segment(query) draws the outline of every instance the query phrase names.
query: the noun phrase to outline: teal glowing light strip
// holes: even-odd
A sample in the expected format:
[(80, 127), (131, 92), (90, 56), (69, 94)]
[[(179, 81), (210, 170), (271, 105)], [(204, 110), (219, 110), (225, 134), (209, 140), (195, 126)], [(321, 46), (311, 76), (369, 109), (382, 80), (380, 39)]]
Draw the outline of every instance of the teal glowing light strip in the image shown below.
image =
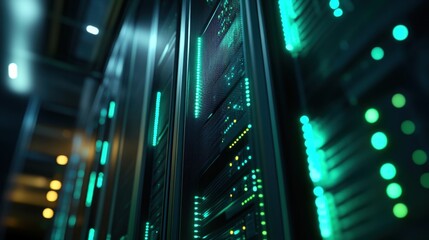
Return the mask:
[(249, 79), (247, 78), (243, 79), (245, 80), (245, 90), (246, 102), (246, 106), (249, 107), (250, 107), (251, 104), (250, 93)]
[(88, 234), (88, 240), (93, 240), (95, 236), (95, 229), (94, 228), (90, 228)]
[(96, 183), (97, 188), (101, 188), (103, 184), (104, 175), (101, 171), (98, 175), (97, 181), (97, 185)]
[(110, 119), (114, 117), (116, 105), (115, 101), (111, 101), (109, 105), (108, 119), (109, 117)]
[(335, 219), (333, 215), (333, 199), (332, 195), (331, 195), (327, 193), (323, 193), (323, 189), (320, 194), (316, 198), (315, 202), (317, 209), (318, 219), (319, 223), (319, 227), (321, 235), (324, 239), (329, 238), (334, 234), (334, 225), (336, 220)]
[(193, 229), (194, 235), (193, 239), (201, 239), (200, 234), (199, 236), (200, 223), (202, 219), (201, 220), (201, 215), (199, 212), (200, 199), (202, 199), (198, 196), (194, 196), (194, 231)]
[(99, 122), (100, 125), (104, 125), (105, 123), (107, 112), (108, 111), (104, 108), (103, 107), (100, 111), (100, 115)]
[(157, 92), (156, 99), (155, 114), (154, 121), (153, 134), (153, 138), (152, 145), (155, 146), (157, 145), (158, 140), (158, 136), (159, 120), (160, 110), (161, 96), (161, 92)]
[(302, 46), (299, 34), (298, 26), (295, 20), (297, 18), (297, 14), (294, 8), (294, 4), (292, 0), (279, 0), (279, 4), (281, 20), (283, 29), (284, 38), (286, 45), (286, 49), (291, 52), (295, 54), (301, 50)]
[(320, 155), (318, 148), (316, 147), (313, 130), (312, 126), (307, 116), (302, 116), (299, 121), (303, 124), (302, 129), (305, 142), (306, 149), (306, 153), (308, 157), (307, 159), (309, 166), (310, 176), (311, 180), (315, 183), (319, 183), (326, 174), (326, 169), (325, 169), (323, 160)]
[(146, 222), (145, 231), (144, 239), (147, 240), (149, 239), (149, 222)]
[(108, 156), (109, 144), (107, 141), (104, 141), (103, 143), (101, 155), (100, 159), (100, 163), (101, 165), (105, 165), (107, 161)]
[(195, 103), (195, 107), (194, 114), (195, 118), (199, 118), (201, 110), (202, 92), (202, 39), (200, 36), (197, 40), (197, 45), (196, 66), (196, 76)]
[(90, 207), (92, 203), (94, 191), (95, 185), (97, 174), (95, 172), (91, 172), (89, 179), (89, 182), (87, 192), (86, 201), (85, 203), (86, 207)]

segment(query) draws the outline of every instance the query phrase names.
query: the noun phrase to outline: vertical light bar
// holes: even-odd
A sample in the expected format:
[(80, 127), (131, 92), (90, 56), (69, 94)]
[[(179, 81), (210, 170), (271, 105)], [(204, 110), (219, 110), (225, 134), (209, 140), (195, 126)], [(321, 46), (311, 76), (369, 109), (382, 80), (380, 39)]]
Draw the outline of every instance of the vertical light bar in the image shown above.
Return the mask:
[(90, 228), (88, 234), (88, 240), (93, 240), (95, 235), (95, 229), (94, 228)]
[(144, 240), (149, 240), (149, 222), (146, 222), (145, 231)]
[(201, 239), (199, 231), (200, 230), (200, 226), (202, 218), (201, 219), (201, 214), (199, 211), (199, 206), (201, 202), (200, 201), (201, 198), (198, 196), (194, 196), (194, 237), (192, 238), (197, 239)]
[(248, 107), (250, 107), (251, 104), (250, 93), (249, 79), (247, 78), (244, 79), (245, 83), (245, 89), (246, 105)]
[(111, 101), (109, 105), (108, 118), (110, 118), (110, 119), (114, 117), (116, 105), (115, 101)]
[(107, 113), (107, 110), (104, 108), (103, 107), (100, 111), (100, 113), (99, 124), (101, 125), (105, 124), (106, 117)]
[(106, 141), (103, 142), (103, 143), (101, 155), (100, 159), (100, 163), (101, 165), (105, 165), (107, 161), (109, 147), (109, 143)]
[(314, 135), (313, 129), (308, 117), (307, 116), (303, 116), (299, 119), (302, 124), (302, 129), (305, 142), (306, 151), (308, 164), (309, 165), (310, 177), (313, 183), (318, 183), (322, 181), (324, 176), (327, 174), (326, 168), (324, 162), (322, 158), (321, 150), (317, 149), (316, 142)]
[(14, 79), (16, 79), (18, 76), (18, 65), (15, 63), (10, 63), (8, 66), (8, 72), (9, 78)]
[(98, 175), (97, 181), (97, 185), (96, 183), (97, 188), (101, 188), (103, 184), (104, 175), (101, 171)]
[(194, 114), (195, 118), (198, 118), (200, 114), (201, 110), (202, 92), (202, 39), (200, 36), (197, 40), (197, 45), (196, 66), (196, 76), (195, 103), (195, 107)]
[(155, 146), (157, 145), (158, 139), (159, 118), (160, 112), (161, 94), (161, 92), (157, 92), (156, 98), (155, 113), (154, 119), (153, 134), (153, 140), (152, 145)]
[(96, 178), (97, 176), (95, 172), (91, 172), (89, 179), (88, 187), (87, 192), (86, 201), (85, 203), (86, 207), (90, 207), (92, 203), (94, 190), (95, 186)]
[(295, 54), (300, 51), (302, 47), (299, 32), (298, 26), (295, 20), (297, 17), (297, 15), (293, 5), (294, 4), (292, 0), (278, 0), (279, 5), (280, 13), (283, 30), (284, 38), (286, 45), (286, 49), (291, 52)]

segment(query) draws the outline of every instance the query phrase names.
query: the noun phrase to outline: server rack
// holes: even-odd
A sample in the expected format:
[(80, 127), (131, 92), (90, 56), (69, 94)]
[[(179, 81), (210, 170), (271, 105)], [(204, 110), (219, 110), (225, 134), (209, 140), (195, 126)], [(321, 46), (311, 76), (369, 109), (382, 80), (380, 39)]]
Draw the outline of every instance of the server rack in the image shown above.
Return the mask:
[[(427, 161), (427, 115), (428, 92), (425, 47), (427, 32), (420, 23), (429, 6), (423, 1), (335, 1), (246, 1), (242, 0), (196, 1), (132, 1), (106, 70), (106, 79), (94, 103), (94, 118), (87, 128), (81, 145), (75, 147), (77, 160), (68, 177), (72, 190), (61, 199), (63, 208), (56, 217), (53, 237), (64, 235), (71, 238), (142, 239), (378, 239), (421, 239), (426, 233), (428, 184)], [(95, 154), (86, 155), (78, 150), (80, 146)], [(110, 118), (110, 109), (116, 109)]]

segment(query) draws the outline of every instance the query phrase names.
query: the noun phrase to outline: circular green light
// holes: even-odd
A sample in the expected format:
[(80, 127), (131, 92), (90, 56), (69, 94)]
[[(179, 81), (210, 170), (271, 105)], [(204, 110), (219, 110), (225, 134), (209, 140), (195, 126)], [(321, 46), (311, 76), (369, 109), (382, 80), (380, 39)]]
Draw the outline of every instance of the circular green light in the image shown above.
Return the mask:
[(408, 36), (408, 32), (409, 34), (407, 27), (403, 25), (399, 25), (395, 26), (392, 32), (394, 39), (398, 41), (402, 41), (406, 39)]
[(393, 214), (398, 218), (402, 218), (406, 217), (408, 213), (408, 209), (406, 205), (402, 203), (398, 203), (394, 205), (393, 210)]
[(267, 231), (262, 231), (262, 235), (266, 236), (267, 235)]
[(336, 17), (341, 17), (343, 14), (343, 10), (340, 8), (338, 8), (334, 10), (333, 15)]
[(421, 175), (420, 180), (421, 185), (425, 188), (429, 189), (429, 173), (423, 173), (425, 174)]
[(402, 188), (399, 184), (395, 183), (391, 183), (387, 186), (386, 190), (386, 194), (387, 194), (389, 198), (394, 199), (395, 199), (399, 198), (402, 194)]
[(380, 174), (382, 178), (386, 180), (390, 180), (394, 178), (396, 175), (396, 168), (393, 164), (389, 163), (386, 163), (382, 165), (380, 169)]
[(304, 115), (304, 117), (303, 115), (300, 119), (300, 121), (302, 124), (306, 124), (309, 123), (309, 118), (308, 117)]
[(427, 161), (427, 155), (425, 151), (418, 149), (419, 150), (415, 150), (412, 155), (412, 158), (415, 164), (420, 165), (422, 165), (426, 163)]
[(330, 8), (334, 10), (338, 8), (340, 5), (340, 4), (339, 0), (331, 0), (329, 3)]
[(384, 50), (380, 47), (374, 47), (371, 51), (371, 56), (373, 59), (377, 61), (381, 60), (384, 56)]
[(314, 196), (318, 196), (318, 197), (322, 195), (323, 195), (324, 191), (322, 187), (318, 186), (314, 188), (313, 193), (316, 195)]
[(392, 105), (397, 108), (401, 108), (405, 106), (406, 102), (406, 98), (402, 94), (398, 93), (393, 96), (391, 102), (392, 100)]
[(387, 146), (388, 140), (386, 136), (383, 132), (377, 132), (373, 134), (371, 138), (371, 143), (373, 147), (377, 150), (381, 150), (385, 148)]
[(377, 122), (379, 118), (379, 114), (377, 110), (373, 108), (368, 109), (365, 113), (365, 120), (369, 123), (373, 123)]
[(407, 135), (410, 135), (414, 133), (415, 131), (415, 125), (412, 121), (408, 120), (407, 120), (403, 122), (402, 121), (401, 128), (402, 132)]

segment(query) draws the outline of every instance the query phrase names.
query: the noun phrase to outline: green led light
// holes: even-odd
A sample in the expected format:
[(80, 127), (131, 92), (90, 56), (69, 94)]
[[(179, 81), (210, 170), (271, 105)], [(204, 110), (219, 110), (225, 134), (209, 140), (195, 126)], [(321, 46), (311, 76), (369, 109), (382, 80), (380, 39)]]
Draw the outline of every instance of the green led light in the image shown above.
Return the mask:
[(339, 0), (330, 0), (329, 5), (332, 10), (334, 10), (338, 8), (339, 8), (340, 4)]
[(157, 92), (156, 98), (155, 115), (154, 120), (153, 133), (153, 137), (152, 146), (156, 146), (158, 141), (158, 136), (159, 120), (160, 110), (161, 96), (161, 92)]
[(110, 119), (114, 117), (116, 105), (117, 104), (113, 101), (111, 101), (109, 105), (108, 119), (109, 117)]
[(262, 231), (262, 235), (266, 236), (267, 235), (267, 231)]
[(406, 205), (402, 203), (399, 203), (395, 204), (393, 208), (393, 212), (394, 216), (398, 218), (402, 218), (406, 217), (408, 213), (408, 209)]
[(401, 128), (402, 132), (407, 135), (410, 135), (414, 133), (415, 131), (415, 125), (412, 121), (408, 120), (407, 120), (403, 122), (402, 121)]
[(421, 175), (420, 180), (421, 185), (425, 188), (429, 189), (429, 173), (425, 173)]
[(195, 79), (196, 77), (195, 102), (195, 107), (194, 114), (195, 118), (198, 118), (200, 114), (201, 110), (202, 92), (202, 38), (198, 36), (197, 41), (196, 70), (196, 74)]
[(98, 187), (96, 188), (101, 188), (103, 184), (103, 182), (104, 174), (100, 172), (98, 175), (97, 182), (96, 186)]
[(427, 155), (425, 151), (418, 149), (419, 150), (415, 150), (412, 155), (412, 158), (415, 164), (420, 165), (422, 165), (426, 163), (427, 161)]
[(90, 228), (88, 234), (88, 240), (93, 240), (95, 235), (95, 229), (94, 228)]
[(402, 108), (404, 107), (406, 103), (406, 99), (405, 96), (400, 93), (398, 93), (394, 95), (393, 96), (391, 100), (392, 101), (392, 105), (396, 108)]
[(373, 59), (377, 61), (381, 60), (384, 56), (384, 50), (380, 47), (374, 47), (371, 51), (371, 56)]
[(101, 140), (97, 140), (96, 143), (96, 150), (97, 152), (101, 151), (102, 145), (102, 141)]
[(324, 191), (322, 187), (318, 186), (314, 188), (313, 193), (316, 195), (314, 196), (318, 196), (318, 197), (323, 195)]
[(406, 39), (408, 36), (409, 32), (407, 27), (403, 25), (398, 25), (394, 27), (392, 32), (394, 39), (398, 41), (402, 41)]
[(365, 113), (365, 120), (369, 123), (373, 123), (377, 122), (379, 118), (379, 114), (377, 110), (373, 108), (368, 109)]
[(100, 111), (100, 113), (99, 124), (101, 125), (105, 124), (105, 120), (107, 115), (107, 110), (104, 108), (103, 107)]
[(265, 221), (261, 221), (261, 225), (266, 225), (266, 222)]
[(107, 161), (108, 156), (109, 144), (107, 141), (104, 141), (103, 143), (101, 155), (100, 159), (100, 163), (101, 165), (105, 165)]
[(386, 190), (386, 194), (387, 194), (389, 198), (394, 199), (395, 199), (399, 198), (402, 194), (402, 188), (399, 184), (395, 183), (391, 183), (387, 186)]
[(302, 124), (306, 124), (309, 123), (309, 118), (308, 117), (304, 115), (304, 117), (303, 115), (300, 119), (300, 121)]
[(386, 148), (387, 144), (388, 144), (388, 140), (386, 136), (383, 132), (377, 132), (373, 134), (371, 138), (371, 143), (373, 147), (377, 150), (381, 150), (385, 148)]
[(68, 223), (69, 227), (74, 227), (76, 223), (76, 216), (75, 215), (71, 215), (69, 218)]
[(302, 47), (298, 28), (298, 24), (296, 23), (297, 13), (295, 12), (293, 0), (279, 0), (278, 2), (280, 11), (281, 21), (283, 29), (284, 38), (286, 45), (286, 49), (292, 53), (296, 53), (301, 50)]
[(396, 176), (397, 170), (396, 172), (396, 168), (393, 164), (389, 163), (386, 163), (382, 165), (380, 169), (380, 174), (382, 178), (386, 180), (390, 180), (394, 178)]
[(338, 8), (334, 10), (333, 15), (336, 17), (341, 17), (343, 14), (343, 10), (340, 8)]
[(91, 206), (94, 192), (96, 178), (97, 176), (95, 172), (91, 172), (89, 179), (89, 181), (88, 186), (86, 199), (85, 203), (86, 207), (90, 207)]

